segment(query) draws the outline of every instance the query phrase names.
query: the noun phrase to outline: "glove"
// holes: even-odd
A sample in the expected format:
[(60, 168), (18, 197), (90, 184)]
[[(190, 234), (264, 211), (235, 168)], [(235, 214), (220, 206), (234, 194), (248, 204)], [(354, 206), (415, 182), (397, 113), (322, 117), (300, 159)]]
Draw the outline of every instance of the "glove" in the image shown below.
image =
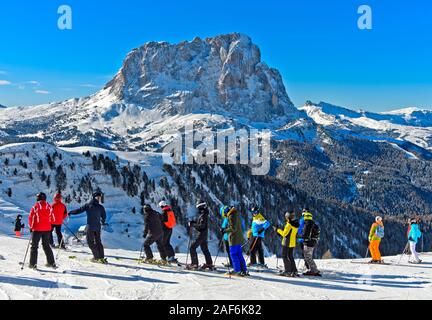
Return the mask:
[(221, 233), (224, 234), (225, 234), (227, 229), (225, 228), (220, 228)]
[(274, 226), (272, 227), (275, 232), (277, 232), (278, 228), (277, 226)]
[(260, 234), (266, 230), (264, 228), (260, 228), (257, 232), (259, 234)]
[(372, 240), (371, 236), (370, 238), (369, 236), (369, 242), (373, 241)]
[(412, 237), (411, 238), (410, 236), (408, 240), (414, 242), (414, 241)]
[(143, 238), (147, 238), (147, 234), (145, 232), (143, 235)]
[(247, 250), (246, 253), (247, 256), (250, 256), (250, 250)]

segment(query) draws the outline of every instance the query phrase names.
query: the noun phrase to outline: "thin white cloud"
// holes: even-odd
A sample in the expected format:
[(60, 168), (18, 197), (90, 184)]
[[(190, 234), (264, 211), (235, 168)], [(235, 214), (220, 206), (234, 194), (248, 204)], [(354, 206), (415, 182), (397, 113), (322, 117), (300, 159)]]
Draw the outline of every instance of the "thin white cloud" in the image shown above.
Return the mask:
[(27, 83), (37, 86), (41, 85), (40, 84), (40, 82), (33, 80), (32, 81), (28, 81)]
[(0, 86), (12, 85), (10, 84), (12, 83), (6, 80), (0, 80)]
[(81, 87), (92, 88), (99, 88), (100, 86), (92, 84), (82, 84)]
[(46, 94), (44, 95), (48, 94), (51, 94), (51, 92), (43, 90), (35, 90), (35, 93), (40, 94)]

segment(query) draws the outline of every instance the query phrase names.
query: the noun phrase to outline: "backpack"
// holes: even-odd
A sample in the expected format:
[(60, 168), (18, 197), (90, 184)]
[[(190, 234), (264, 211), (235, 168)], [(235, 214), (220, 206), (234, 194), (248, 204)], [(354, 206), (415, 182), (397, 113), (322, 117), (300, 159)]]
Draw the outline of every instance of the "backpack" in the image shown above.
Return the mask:
[(320, 228), (314, 221), (313, 227), (312, 225), (311, 235), (311, 239), (318, 241), (320, 237)]
[(385, 233), (384, 232), (384, 228), (382, 226), (378, 225), (375, 232), (375, 236), (381, 239), (384, 238)]
[(176, 220), (174, 212), (171, 210), (170, 210), (167, 212), (168, 220), (169, 221), (165, 222), (165, 226), (170, 229), (173, 229), (176, 225)]

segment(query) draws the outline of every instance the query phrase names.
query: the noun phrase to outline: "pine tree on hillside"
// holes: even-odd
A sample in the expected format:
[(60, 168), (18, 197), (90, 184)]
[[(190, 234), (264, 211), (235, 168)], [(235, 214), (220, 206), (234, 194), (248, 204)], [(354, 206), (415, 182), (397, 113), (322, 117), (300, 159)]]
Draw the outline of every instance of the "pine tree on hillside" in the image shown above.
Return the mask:
[(62, 166), (59, 165), (57, 168), (55, 177), (56, 187), (58, 190), (62, 191), (66, 189), (67, 184), (67, 180), (66, 173), (63, 171)]
[(39, 159), (37, 167), (40, 172), (43, 168), (43, 162), (44, 161), (40, 160)]

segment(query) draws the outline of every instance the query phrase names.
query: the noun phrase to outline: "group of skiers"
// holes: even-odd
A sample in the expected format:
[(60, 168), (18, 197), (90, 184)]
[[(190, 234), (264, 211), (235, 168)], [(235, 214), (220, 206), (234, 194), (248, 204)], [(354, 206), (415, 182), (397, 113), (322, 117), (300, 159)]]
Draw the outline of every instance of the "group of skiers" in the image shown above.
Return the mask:
[[(420, 259), (416, 248), (418, 243), (421, 238), (423, 233), (419, 226), (421, 220), (419, 217), (415, 217), (408, 220), (407, 241), (408, 239), (407, 245), (404, 250), (403, 254), (410, 252), (411, 253), (409, 263), (418, 264), (423, 261)], [(382, 216), (377, 216), (374, 223), (372, 225), (369, 234), (369, 250), (373, 259), (369, 263), (376, 264), (381, 264), (385, 262), (381, 257), (379, 246), (385, 234), (383, 220)]]
[[(246, 230), (245, 220), (239, 211), (233, 206), (222, 206), (219, 211), (222, 219), (221, 230), (223, 236), (220, 244), (219, 251), (223, 243), (228, 256), (227, 267), (233, 268), (231, 274), (243, 277), (249, 276), (248, 267), (259, 267), (266, 268), (264, 250), (264, 238), (267, 231), (272, 227), (275, 233), (281, 237), (282, 257), (284, 268), (280, 275), (288, 277), (299, 277), (294, 257), (296, 246), (300, 247), (307, 271), (302, 274), (308, 276), (322, 276), (313, 258), (314, 251), (318, 243), (320, 235), (320, 229), (308, 207), (303, 209), (300, 219), (292, 212), (287, 212), (284, 217), (286, 222), (282, 228), (269, 222), (257, 206), (252, 207), (250, 211), (252, 222), (250, 229)], [(60, 193), (55, 195), (52, 204), (48, 204), (46, 194), (40, 192), (37, 196), (37, 202), (31, 209), (28, 221), (29, 227), (31, 233), (30, 268), (37, 268), (38, 245), (41, 241), (47, 260), (47, 266), (56, 268), (55, 259), (51, 249), (56, 247), (54, 243), (53, 230), (57, 235), (59, 249), (66, 249), (62, 232), (62, 225), (68, 216), (87, 212), (86, 240), (93, 254), (92, 262), (107, 264), (101, 237), (102, 228), (106, 223), (107, 216), (103, 204), (103, 194), (100, 190), (93, 194), (91, 201), (79, 209), (68, 212)], [(171, 239), (176, 222), (175, 214), (171, 206), (165, 201), (161, 201), (159, 205), (161, 212), (157, 212), (147, 203), (144, 207), (144, 238), (143, 249), (145, 256), (141, 261), (145, 263), (160, 263), (164, 264), (179, 263), (175, 256), (175, 251), (171, 244)], [(203, 199), (196, 204), (197, 214), (195, 219), (189, 223), (189, 252), (192, 262), (185, 267), (190, 270), (214, 270), (213, 260), (208, 247), (209, 221), (210, 211), (207, 204)], [(382, 217), (377, 217), (372, 225), (369, 234), (369, 250), (373, 259), (369, 263), (383, 263), (379, 248), (381, 241), (384, 237), (384, 226)], [(407, 233), (409, 247), (411, 254), (410, 263), (422, 263), (415, 248), (423, 232), (419, 229), (420, 218), (409, 219), (409, 229)], [(26, 227), (22, 220), (22, 215), (18, 215), (15, 224), (15, 232), (17, 236), (21, 236), (21, 230)], [(162, 261), (155, 261), (151, 246), (156, 243)], [(205, 258), (205, 264), (199, 265), (197, 251), (199, 247)], [(246, 255), (250, 256), (250, 263), (244, 258), (243, 251), (244, 247), (248, 247)], [(244, 234), (248, 234), (245, 242)]]
[[(31, 208), (28, 220), (28, 224), (31, 234), (29, 245), (30, 245), (30, 258), (29, 267), (33, 269), (37, 268), (38, 249), (40, 241), (47, 259), (46, 267), (57, 268), (52, 248), (56, 247), (54, 243), (53, 230), (56, 233), (59, 245), (58, 249), (66, 249), (62, 232), (62, 227), (66, 218), (71, 215), (76, 215), (85, 212), (87, 213), (87, 228), (86, 232), (87, 242), (93, 254), (92, 262), (108, 263), (104, 256), (104, 249), (101, 240), (101, 227), (105, 224), (106, 214), (104, 207), (102, 206), (103, 194), (98, 191), (94, 193), (91, 201), (83, 207), (68, 213), (66, 206), (62, 201), (62, 197), (59, 192), (54, 196), (52, 205), (47, 202), (47, 195), (41, 191), (36, 197), (36, 204)], [(22, 234), (21, 231), (26, 227), (22, 220), (22, 215), (18, 215), (15, 224), (15, 233), (19, 238)]]

